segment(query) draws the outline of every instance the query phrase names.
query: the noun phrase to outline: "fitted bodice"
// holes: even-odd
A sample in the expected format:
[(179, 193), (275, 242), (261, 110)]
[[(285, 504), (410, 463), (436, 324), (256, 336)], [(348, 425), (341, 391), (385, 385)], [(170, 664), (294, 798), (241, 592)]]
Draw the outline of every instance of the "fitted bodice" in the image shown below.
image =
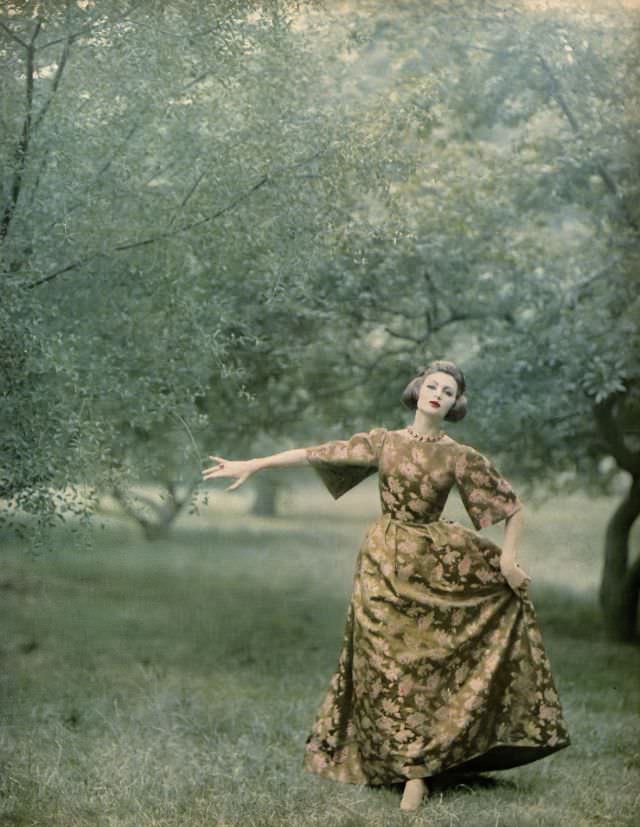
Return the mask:
[(381, 449), (378, 466), (380, 500), (383, 514), (389, 514), (392, 518), (402, 521), (426, 523), (438, 520), (446, 504), (449, 493), (455, 482), (455, 463), (458, 443), (452, 441), (434, 442), (407, 441), (407, 436), (402, 432), (388, 432), (385, 442)]
[(521, 506), (511, 486), (498, 472), (489, 460), (473, 448), (448, 438), (434, 442), (421, 441), (407, 429), (391, 431), (380, 428), (357, 434), (347, 440), (336, 440), (307, 449), (308, 460), (317, 471), (333, 496), (337, 498), (372, 473), (378, 473), (382, 513), (402, 522), (427, 523), (438, 521), (454, 483), (476, 529), (504, 519)]

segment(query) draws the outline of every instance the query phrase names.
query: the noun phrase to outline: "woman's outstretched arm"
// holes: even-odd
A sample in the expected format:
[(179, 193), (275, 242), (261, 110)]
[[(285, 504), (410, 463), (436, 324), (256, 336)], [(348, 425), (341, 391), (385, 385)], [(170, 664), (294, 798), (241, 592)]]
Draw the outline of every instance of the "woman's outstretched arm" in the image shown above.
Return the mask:
[(275, 468), (299, 465), (307, 463), (307, 453), (305, 448), (298, 448), (285, 451), (265, 457), (241, 461), (231, 461), (215, 456), (209, 456), (209, 460), (213, 460), (215, 464), (203, 470), (202, 475), (204, 480), (223, 478), (236, 478), (235, 482), (225, 490), (231, 491), (239, 487), (249, 476), (258, 471), (268, 468)]

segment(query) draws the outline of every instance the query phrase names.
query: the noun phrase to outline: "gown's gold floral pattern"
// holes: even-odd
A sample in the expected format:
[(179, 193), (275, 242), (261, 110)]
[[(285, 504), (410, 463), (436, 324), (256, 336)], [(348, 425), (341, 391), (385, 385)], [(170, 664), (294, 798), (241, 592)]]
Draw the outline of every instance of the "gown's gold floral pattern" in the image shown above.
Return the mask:
[(371, 473), (378, 472), (382, 515), (369, 530), (360, 549), (339, 663), (306, 744), (305, 767), (311, 771), (342, 782), (384, 784), (433, 775), (450, 768), (481, 770), (502, 769), (533, 761), (570, 744), (569, 738), (531, 602), (527, 595), (512, 592), (499, 568), (500, 547), (458, 523), (439, 520), (450, 490), (456, 484), (475, 529), (503, 520), (521, 507), (513, 490), (486, 458), (470, 447), (447, 438), (437, 442), (418, 441), (407, 430), (389, 431), (377, 429), (308, 449), (307, 457), (336, 499)]

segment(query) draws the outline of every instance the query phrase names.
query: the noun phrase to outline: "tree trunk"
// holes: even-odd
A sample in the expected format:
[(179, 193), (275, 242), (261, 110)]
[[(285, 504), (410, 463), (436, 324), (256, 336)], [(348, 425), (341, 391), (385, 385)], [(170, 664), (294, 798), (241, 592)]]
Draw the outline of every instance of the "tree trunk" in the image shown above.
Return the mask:
[(634, 476), (626, 497), (618, 507), (608, 523), (605, 536), (604, 564), (600, 588), (600, 602), (603, 612), (606, 630), (609, 637), (619, 641), (630, 641), (636, 638), (638, 630), (638, 604), (640, 588), (640, 560), (636, 560), (634, 564), (629, 566), (629, 539), (632, 526), (640, 512), (640, 476)]
[(275, 517), (277, 513), (277, 500), (281, 484), (268, 474), (256, 475), (254, 489), (255, 487), (255, 494), (251, 509), (251, 514), (255, 516), (270, 517)]
[(166, 488), (167, 495), (162, 503), (160, 504), (141, 494), (133, 494), (117, 485), (113, 486), (112, 493), (126, 514), (137, 522), (142, 530), (146, 540), (153, 541), (166, 538), (175, 520), (189, 501), (196, 483), (189, 484), (183, 496), (178, 494), (176, 483), (167, 483)]

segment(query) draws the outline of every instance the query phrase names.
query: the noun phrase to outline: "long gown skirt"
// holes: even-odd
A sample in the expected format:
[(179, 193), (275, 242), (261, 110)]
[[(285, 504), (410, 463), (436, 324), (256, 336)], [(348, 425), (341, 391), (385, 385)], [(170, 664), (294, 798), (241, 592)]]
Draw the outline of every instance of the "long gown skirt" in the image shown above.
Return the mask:
[(410, 778), (429, 777), (450, 769), (489, 770), (503, 769), (534, 761), (568, 745), (569, 738), (533, 607), (527, 595), (513, 593), (499, 569), (500, 548), (491, 541), (453, 522), (438, 521), (422, 525), (404, 523), (386, 516), (381, 517), (370, 529), (360, 550), (339, 662), (306, 744), (304, 765), (315, 774), (349, 783), (390, 784)]

